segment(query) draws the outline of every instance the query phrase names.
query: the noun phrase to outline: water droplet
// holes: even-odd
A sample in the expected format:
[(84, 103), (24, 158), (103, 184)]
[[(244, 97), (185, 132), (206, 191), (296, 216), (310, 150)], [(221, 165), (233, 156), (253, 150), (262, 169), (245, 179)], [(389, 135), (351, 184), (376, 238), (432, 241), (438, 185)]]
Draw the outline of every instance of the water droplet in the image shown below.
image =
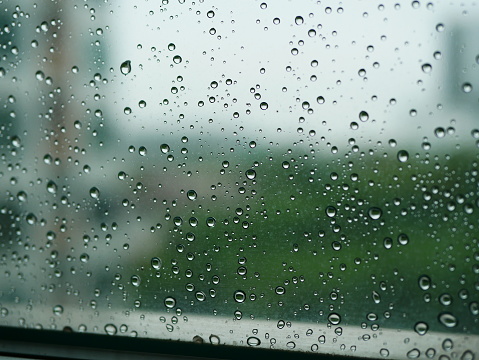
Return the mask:
[(248, 337), (247, 342), (248, 345), (251, 346), (259, 346), (261, 343), (260, 339), (256, 337)]
[(429, 328), (427, 323), (423, 322), (417, 322), (414, 327), (415, 332), (422, 336), (423, 335), (424, 335), (427, 333), (428, 329)]
[(397, 159), (401, 162), (403, 163), (407, 161), (409, 157), (409, 155), (407, 151), (405, 150), (400, 150), (397, 154)]
[(332, 206), (328, 206), (325, 210), (327, 216), (331, 218), (336, 216), (336, 208)]
[(122, 74), (126, 76), (127, 75), (131, 72), (131, 61), (129, 60), (125, 60), (120, 66), (120, 70)]
[(462, 85), (462, 89), (464, 93), (470, 93), (473, 89), (472, 85), (469, 83), (467, 82)]
[(17, 198), (20, 202), (24, 202), (27, 201), (27, 194), (23, 191), (19, 191), (17, 194)]
[(383, 242), (384, 247), (387, 249), (391, 249), (393, 245), (393, 240), (391, 239), (392, 238), (386, 237)]
[(415, 359), (419, 357), (420, 355), (420, 351), (416, 348), (415, 348), (411, 350), (407, 353), (407, 357), (410, 359)]
[(439, 138), (443, 138), (446, 134), (446, 133), (445, 129), (441, 127), (437, 127), (434, 131), (435, 136)]
[(213, 227), (216, 225), (216, 221), (215, 218), (211, 217), (209, 217), (206, 219), (206, 223), (208, 227)]
[(242, 312), (239, 310), (235, 310), (234, 315), (236, 320), (241, 320), (242, 316)]
[(473, 355), (475, 354), (471, 352), (473, 351), (467, 350), (463, 353), (463, 354), (460, 359), (463, 360), (474, 360), (475, 356)]
[(131, 282), (133, 286), (138, 287), (140, 286), (141, 282), (141, 278), (137, 275), (133, 275), (131, 278)]
[(431, 64), (427, 63), (426, 63), (422, 65), (421, 68), (424, 73), (430, 73), (432, 71), (432, 67)]
[(442, 305), (447, 306), (451, 305), (452, 301), (452, 298), (450, 294), (444, 293), (439, 297), (439, 301)]
[(380, 355), (383, 357), (388, 357), (389, 355), (389, 350), (385, 348), (381, 348), (383, 349), (380, 349)]
[(53, 313), (58, 316), (62, 315), (64, 310), (62, 306), (61, 305), (57, 305), (53, 307)]
[(425, 291), (429, 289), (431, 285), (431, 280), (428, 275), (423, 275), (419, 277), (418, 282), (420, 288)]
[(238, 290), (234, 292), (234, 300), (239, 303), (243, 303), (246, 299), (246, 295), (244, 291), (240, 290)]
[(151, 260), (151, 265), (153, 269), (158, 270), (161, 268), (162, 264), (162, 263), (161, 259), (157, 257), (153, 257)]
[(176, 299), (172, 297), (166, 297), (164, 301), (165, 306), (170, 309), (175, 307), (176, 305)]
[(146, 147), (142, 146), (140, 146), (139, 151), (139, 155), (142, 156), (146, 156), (147, 152), (147, 151)]
[(160, 145), (160, 149), (162, 153), (166, 153), (170, 151), (170, 149), (169, 145), (165, 144), (161, 144), (163, 145)]
[(197, 198), (197, 193), (193, 190), (188, 190), (187, 193), (187, 198), (192, 201), (196, 200)]
[(380, 294), (375, 291), (373, 291), (372, 294), (372, 296), (374, 303), (379, 304), (381, 300)]
[(454, 345), (452, 340), (448, 338), (443, 341), (442, 346), (443, 350), (447, 351), (451, 351), (453, 349)]
[(96, 200), (98, 200), (100, 196), (100, 192), (98, 188), (94, 187), (92, 187), (89, 192), (91, 197), (92, 198)]
[(296, 25), (300, 25), (304, 23), (304, 21), (303, 17), (299, 16), (296, 16), (295, 19), (295, 23)]
[(438, 319), (440, 323), (449, 328), (451, 328), (457, 326), (458, 322), (455, 316), (450, 313), (446, 312), (442, 312), (444, 313), (439, 314)]
[(255, 179), (256, 176), (256, 172), (252, 169), (248, 169), (245, 174), (246, 174), (246, 177), (251, 180)]
[(368, 211), (368, 214), (370, 218), (374, 220), (378, 220), (382, 215), (382, 210), (379, 208), (375, 207), (371, 207)]
[(275, 293), (278, 295), (284, 295), (286, 291), (284, 287), (280, 286), (279, 286), (275, 288)]
[(330, 313), (328, 317), (328, 321), (332, 324), (334, 325), (338, 325), (341, 321), (341, 318), (339, 314), (335, 313)]
[(260, 107), (260, 109), (264, 110), (268, 109), (268, 104), (265, 102), (261, 102)]
[(216, 335), (211, 334), (209, 337), (209, 340), (211, 344), (215, 345), (220, 344), (220, 338)]
[(182, 62), (182, 60), (181, 56), (177, 55), (176, 54), (173, 58), (173, 62), (176, 64), (178, 64)]
[(41, 71), (37, 71), (35, 75), (36, 79), (40, 81), (43, 81), (45, 78), (45, 76), (43, 72)]
[(288, 343), (287, 341), (286, 347), (289, 349), (294, 349), (296, 346), (295, 342), (291, 341), (289, 341)]
[(51, 181), (50, 180), (47, 184), (47, 191), (52, 194), (55, 194), (57, 191), (57, 186), (55, 182)]
[(405, 234), (400, 234), (398, 237), (398, 241), (400, 245), (407, 245), (409, 241), (409, 239), (407, 235)]
[(106, 333), (106, 334), (111, 335), (115, 335), (117, 332), (117, 327), (115, 325), (111, 324), (107, 324), (104, 329)]
[(359, 114), (359, 119), (363, 122), (367, 121), (369, 118), (369, 114), (365, 111), (361, 111)]

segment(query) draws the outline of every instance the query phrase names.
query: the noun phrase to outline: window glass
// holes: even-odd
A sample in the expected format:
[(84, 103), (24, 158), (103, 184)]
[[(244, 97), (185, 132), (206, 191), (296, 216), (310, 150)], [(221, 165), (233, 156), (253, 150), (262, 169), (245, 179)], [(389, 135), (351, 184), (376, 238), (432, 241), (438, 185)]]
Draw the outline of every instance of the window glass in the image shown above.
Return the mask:
[(2, 325), (129, 336), (371, 357), (399, 358), (474, 359), (479, 351), (479, 174), (479, 46), (477, 42), (479, 12), (474, 2), (426, 1), (203, 1), (177, 0), (120, 2), (106, 1), (3, 1), (0, 13), (0, 317)]

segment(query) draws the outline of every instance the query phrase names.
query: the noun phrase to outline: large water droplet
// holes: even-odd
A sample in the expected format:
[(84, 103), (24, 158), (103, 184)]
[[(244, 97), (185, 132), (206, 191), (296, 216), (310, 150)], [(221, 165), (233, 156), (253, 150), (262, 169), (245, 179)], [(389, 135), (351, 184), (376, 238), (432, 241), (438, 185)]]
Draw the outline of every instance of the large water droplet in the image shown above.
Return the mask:
[(165, 306), (170, 309), (175, 307), (176, 305), (176, 299), (172, 297), (166, 297), (164, 301)]
[(341, 321), (341, 318), (339, 314), (335, 313), (331, 313), (330, 315), (329, 313), (328, 320), (329, 322), (334, 325), (338, 325)]
[(455, 316), (450, 313), (446, 312), (442, 312), (444, 313), (439, 314), (438, 319), (440, 323), (449, 328), (456, 327), (458, 322)]
[(117, 332), (117, 327), (115, 325), (111, 324), (107, 324), (104, 329), (106, 333), (106, 334), (111, 335), (115, 335)]
[(59, 315), (63, 314), (64, 309), (63, 308), (61, 305), (57, 305), (53, 307), (53, 313), (58, 316), (61, 316)]
[(369, 118), (369, 114), (365, 111), (361, 111), (359, 114), (359, 119), (363, 122), (367, 121)]
[(234, 300), (239, 303), (243, 303), (246, 299), (246, 295), (244, 291), (240, 290), (238, 290), (234, 292)]
[(423, 275), (419, 277), (418, 282), (420, 288), (425, 291), (429, 289), (431, 285), (431, 280), (428, 275)]
[(250, 346), (259, 346), (261, 343), (260, 339), (256, 337), (249, 337), (247, 340), (247, 344)]
[(131, 71), (131, 61), (129, 60), (125, 60), (120, 66), (120, 70), (123, 75), (128, 75)]
[(369, 209), (368, 212), (369, 217), (374, 220), (378, 220), (381, 216), (382, 214), (382, 210), (380, 208), (376, 207), (373, 207)]
[(420, 352), (417, 348), (411, 350), (407, 353), (407, 357), (410, 359), (415, 359), (419, 357), (420, 356)]
[(245, 174), (248, 179), (253, 180), (256, 176), (256, 172), (252, 169), (248, 169)]
[(57, 191), (57, 186), (55, 182), (51, 181), (50, 180), (47, 184), (47, 191), (52, 194), (55, 194)]
[(137, 275), (133, 275), (131, 278), (131, 281), (132, 285), (136, 287), (140, 286), (141, 282), (141, 278)]
[(196, 191), (192, 190), (188, 190), (187, 193), (187, 198), (192, 201), (196, 200), (197, 199), (197, 195)]
[(427, 333), (428, 329), (429, 328), (427, 323), (423, 322), (419, 322), (415, 324), (414, 329), (416, 332), (417, 333), (422, 336), (423, 335), (424, 335)]
[(94, 187), (92, 187), (89, 192), (91, 197), (92, 198), (96, 200), (98, 200), (100, 196), (100, 192), (98, 188)]
[(409, 157), (409, 155), (407, 151), (405, 150), (401, 150), (397, 153), (397, 157), (399, 161), (403, 163), (407, 161)]

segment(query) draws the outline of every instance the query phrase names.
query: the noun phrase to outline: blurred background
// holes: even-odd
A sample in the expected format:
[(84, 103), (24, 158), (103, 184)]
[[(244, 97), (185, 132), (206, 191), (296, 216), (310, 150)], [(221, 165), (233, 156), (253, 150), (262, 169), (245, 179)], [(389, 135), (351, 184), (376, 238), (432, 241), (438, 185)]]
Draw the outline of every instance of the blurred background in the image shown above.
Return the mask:
[(320, 1), (230, 2), (172, 0), (119, 3), (104, 1), (6, 1), (0, 1), (0, 255), (0, 318), (3, 325), (322, 352), (369, 357), (413, 358), (446, 356), (472, 360), (479, 350), (479, 208), (478, 167), (479, 159), (479, 76), (478, 11), (476, 3), (355, 1), (344, 3)]

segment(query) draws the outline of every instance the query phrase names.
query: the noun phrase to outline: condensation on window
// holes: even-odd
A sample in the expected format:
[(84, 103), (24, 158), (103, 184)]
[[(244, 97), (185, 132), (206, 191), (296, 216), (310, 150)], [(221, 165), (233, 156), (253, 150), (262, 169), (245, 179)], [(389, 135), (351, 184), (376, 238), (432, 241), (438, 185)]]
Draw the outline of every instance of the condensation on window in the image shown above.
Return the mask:
[(7, 326), (165, 339), (378, 358), (424, 358), (473, 360), (479, 354), (479, 123), (479, 11), (475, 2), (433, 1), (189, 1), (2, 1), (0, 10), (0, 322)]

